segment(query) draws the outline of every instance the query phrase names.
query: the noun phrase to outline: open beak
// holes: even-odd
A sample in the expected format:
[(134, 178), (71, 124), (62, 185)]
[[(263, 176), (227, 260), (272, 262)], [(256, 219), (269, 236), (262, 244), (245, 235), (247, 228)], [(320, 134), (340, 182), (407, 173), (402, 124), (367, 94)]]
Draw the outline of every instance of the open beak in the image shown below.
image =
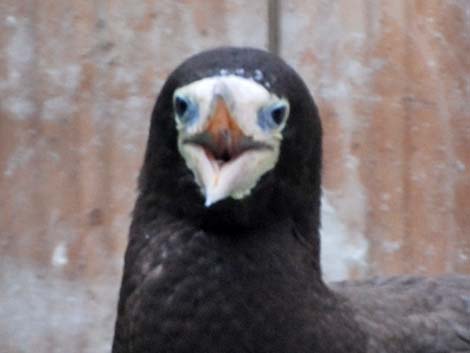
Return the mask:
[(242, 162), (237, 162), (246, 152), (273, 148), (265, 143), (256, 141), (252, 138), (245, 135), (240, 127), (232, 116), (225, 100), (222, 96), (215, 96), (213, 106), (212, 113), (208, 120), (205, 130), (192, 136), (187, 137), (183, 140), (183, 144), (188, 144), (202, 149), (205, 155), (205, 161), (201, 163), (196, 172), (206, 198), (206, 207), (228, 196), (232, 196), (233, 191), (240, 188), (239, 181), (246, 179), (241, 176), (244, 171)]
[(271, 148), (267, 145), (256, 141), (245, 135), (231, 115), (225, 101), (222, 97), (216, 97), (214, 113), (209, 119), (208, 125), (204, 131), (200, 133), (185, 139), (183, 143), (199, 146), (204, 149), (208, 159), (215, 162), (220, 166), (235, 159), (246, 151), (251, 150)]

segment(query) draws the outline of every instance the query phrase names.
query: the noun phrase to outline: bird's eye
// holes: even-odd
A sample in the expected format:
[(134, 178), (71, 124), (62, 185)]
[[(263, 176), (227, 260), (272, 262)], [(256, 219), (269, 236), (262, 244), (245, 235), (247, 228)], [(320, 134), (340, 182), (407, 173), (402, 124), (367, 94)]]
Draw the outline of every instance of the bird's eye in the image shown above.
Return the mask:
[(181, 123), (185, 124), (189, 124), (197, 120), (198, 116), (198, 109), (197, 105), (188, 98), (181, 95), (175, 95), (174, 100), (174, 110), (177, 118)]
[(174, 101), (175, 110), (176, 114), (180, 116), (185, 115), (183, 114), (187, 111), (188, 105), (188, 103), (186, 99), (182, 97), (175, 97), (175, 103)]
[(283, 105), (273, 108), (271, 111), (271, 117), (274, 122), (276, 125), (280, 125), (283, 121), (286, 115), (287, 107)]
[(280, 101), (260, 109), (258, 113), (258, 123), (261, 128), (268, 131), (283, 126), (287, 118), (289, 111), (289, 106), (287, 102), (283, 100)]

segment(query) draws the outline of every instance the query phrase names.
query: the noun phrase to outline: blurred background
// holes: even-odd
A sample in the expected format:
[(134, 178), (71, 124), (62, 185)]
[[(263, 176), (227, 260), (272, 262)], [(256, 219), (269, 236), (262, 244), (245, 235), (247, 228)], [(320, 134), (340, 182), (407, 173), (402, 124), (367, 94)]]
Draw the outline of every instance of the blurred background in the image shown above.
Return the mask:
[(110, 351), (119, 284), (138, 172), (142, 161), (151, 111), (156, 95), (171, 70), (191, 54), (219, 45), (239, 45), (269, 48), (277, 52), (301, 74), (314, 95), (321, 112), (325, 134), (322, 259), (326, 280), (409, 273), (421, 274), (470, 273), (470, 0), (301, 0), (267, 1), (238, 0), (174, 1), (166, 0), (122, 1), (1, 0), (0, 13), (0, 353), (104, 353)]

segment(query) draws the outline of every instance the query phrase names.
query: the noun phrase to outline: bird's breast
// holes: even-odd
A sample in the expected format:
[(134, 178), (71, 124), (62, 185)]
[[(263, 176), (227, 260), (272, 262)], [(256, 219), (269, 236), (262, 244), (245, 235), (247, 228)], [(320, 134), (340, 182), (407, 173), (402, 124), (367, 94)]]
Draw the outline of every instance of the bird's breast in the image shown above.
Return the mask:
[[(173, 232), (167, 239), (163, 236), (145, 248), (150, 249), (151, 255), (141, 254), (140, 271), (147, 272), (128, 302), (128, 310), (132, 312), (130, 325), (132, 342), (145, 342), (159, 348), (158, 352), (219, 352), (271, 352), (285, 345), (295, 331), (301, 321), (296, 316), (289, 294), (284, 291), (281, 278), (276, 278), (276, 268), (266, 274), (266, 266), (260, 258), (249, 252), (243, 252), (232, 244), (226, 244), (202, 232), (190, 234), (183, 232), (179, 234)], [(152, 261), (144, 260), (151, 257)]]

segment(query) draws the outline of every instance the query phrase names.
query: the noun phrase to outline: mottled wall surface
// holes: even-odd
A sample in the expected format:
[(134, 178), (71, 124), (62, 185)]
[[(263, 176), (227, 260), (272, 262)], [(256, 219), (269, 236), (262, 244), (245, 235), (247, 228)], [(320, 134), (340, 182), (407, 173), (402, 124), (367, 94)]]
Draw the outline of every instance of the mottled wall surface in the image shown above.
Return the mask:
[[(188, 55), (216, 45), (248, 45), (264, 48), (268, 47), (267, 1), (142, 1), (137, 3), (114, 0), (93, 2), (2, 0), (0, 8), (0, 353), (109, 352), (129, 216), (135, 197), (135, 180), (141, 163), (153, 101), (170, 70)], [(325, 152), (323, 226), (323, 263), (327, 279), (365, 276), (372, 274), (470, 272), (470, 59), (470, 3), (466, 0), (408, 0), (386, 1), (364, 0), (285, 0), (280, 9), (281, 54), (307, 80), (321, 110), (325, 131)]]
[[(343, 257), (351, 275), (414, 273), (470, 272), (470, 59), (470, 2), (466, 0), (427, 0), (377, 1), (373, 0), (321, 1), (290, 0), (283, 2), (282, 30), (282, 54), (305, 78), (317, 100), (323, 119), (325, 134), (324, 190), (329, 206), (327, 214), (334, 213), (347, 232), (346, 246), (350, 248), (349, 257), (337, 249), (342, 247), (331, 233), (325, 234), (324, 242), (336, 242), (338, 248), (330, 248), (322, 255)], [(333, 268), (332, 278), (343, 276), (345, 266)]]

